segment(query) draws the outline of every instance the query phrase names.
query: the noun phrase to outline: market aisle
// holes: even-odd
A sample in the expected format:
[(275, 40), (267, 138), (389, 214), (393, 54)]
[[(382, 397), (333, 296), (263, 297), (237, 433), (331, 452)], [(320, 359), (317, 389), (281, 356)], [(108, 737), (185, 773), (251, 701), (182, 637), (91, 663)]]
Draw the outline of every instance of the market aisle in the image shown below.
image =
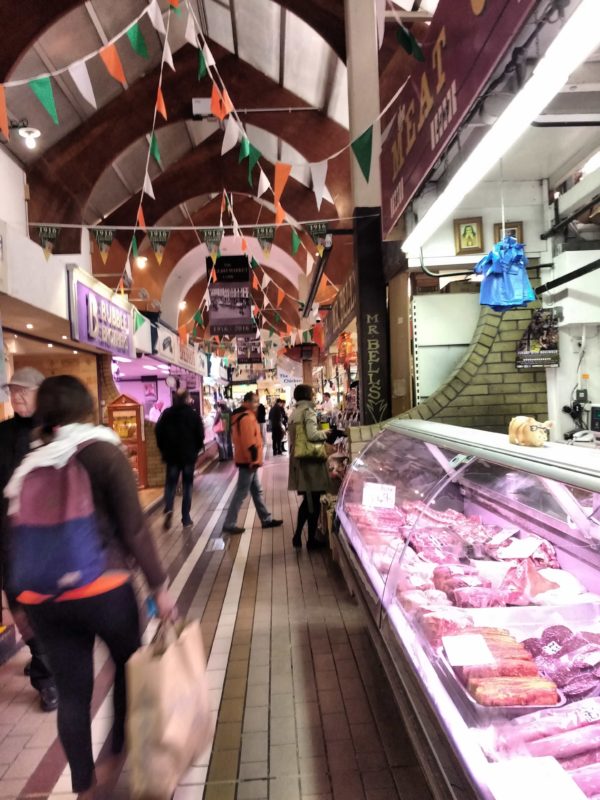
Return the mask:
[[(226, 503), (236, 477), (230, 465), (213, 465), (200, 480), (194, 503), (196, 525), (191, 535), (184, 536), (179, 526), (168, 535), (160, 533), (160, 544), (183, 611), (201, 620), (209, 658), (211, 697), (217, 723), (212, 753), (192, 769), (177, 792), (176, 800), (249, 800), (253, 798), (375, 800), (427, 800), (429, 794), (402, 725), (382, 669), (367, 637), (365, 620), (347, 592), (342, 579), (328, 555), (297, 553), (290, 546), (297, 499), (287, 492), (287, 460), (268, 460), (263, 472), (263, 483), (273, 515), (284, 517), (284, 528), (263, 531), (252, 507), (244, 510), (248, 531), (240, 537), (227, 537), (221, 550), (220, 533)], [(19, 673), (25, 656), (21, 655), (0, 669), (0, 798), (71, 798), (68, 775), (54, 732), (54, 719), (38, 713), (35, 701)], [(100, 752), (105, 738), (109, 705), (106, 695), (111, 673), (100, 652), (94, 739)], [(116, 800), (128, 798), (126, 769), (108, 795)], [(19, 694), (6, 704), (4, 686), (19, 686)], [(160, 532), (160, 514), (153, 517), (155, 532)]]

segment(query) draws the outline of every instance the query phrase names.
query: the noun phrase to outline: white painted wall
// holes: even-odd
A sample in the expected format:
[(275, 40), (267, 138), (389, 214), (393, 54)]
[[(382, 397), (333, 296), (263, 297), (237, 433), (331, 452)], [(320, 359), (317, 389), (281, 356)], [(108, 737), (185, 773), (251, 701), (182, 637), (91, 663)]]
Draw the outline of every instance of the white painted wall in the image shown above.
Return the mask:
[(0, 148), (0, 220), (4, 220), (25, 235), (27, 228), (27, 221), (25, 197), (25, 174), (21, 167)]

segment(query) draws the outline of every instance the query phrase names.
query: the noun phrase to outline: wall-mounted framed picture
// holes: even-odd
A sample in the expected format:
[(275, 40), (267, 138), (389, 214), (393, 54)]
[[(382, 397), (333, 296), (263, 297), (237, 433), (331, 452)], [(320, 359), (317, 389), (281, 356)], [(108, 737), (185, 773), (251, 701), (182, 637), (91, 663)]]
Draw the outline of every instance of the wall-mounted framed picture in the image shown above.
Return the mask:
[[(523, 243), (523, 222), (505, 222), (505, 235), (514, 237), (519, 243)], [(494, 243), (501, 241), (502, 237), (502, 223), (494, 223)]]
[(463, 255), (474, 254), (484, 252), (483, 227), (482, 218), (474, 217), (454, 220), (455, 251), (457, 255)]

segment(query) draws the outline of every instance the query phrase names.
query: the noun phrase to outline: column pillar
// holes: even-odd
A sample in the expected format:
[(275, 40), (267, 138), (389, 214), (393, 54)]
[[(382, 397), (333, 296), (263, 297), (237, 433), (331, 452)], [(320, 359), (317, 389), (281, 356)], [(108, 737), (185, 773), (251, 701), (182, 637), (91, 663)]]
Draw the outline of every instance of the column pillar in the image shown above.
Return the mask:
[(354, 267), (356, 272), (358, 301), (357, 316), (360, 414), (363, 424), (375, 424), (391, 416), (391, 398), (389, 372), (388, 320), (381, 237), (381, 184), (379, 158), (380, 142), (380, 124), (376, 120), (380, 112), (377, 31), (374, 0), (345, 0), (345, 17), (347, 57), (350, 137), (352, 141), (373, 125), (373, 141), (369, 182), (366, 180), (355, 158), (351, 153), (351, 177), (354, 213)]
[(396, 275), (389, 283), (388, 292), (389, 325), (390, 333), (390, 374), (392, 389), (392, 413), (395, 417), (413, 407), (412, 392), (412, 382), (410, 360), (410, 298), (409, 293), (410, 279), (407, 271)]

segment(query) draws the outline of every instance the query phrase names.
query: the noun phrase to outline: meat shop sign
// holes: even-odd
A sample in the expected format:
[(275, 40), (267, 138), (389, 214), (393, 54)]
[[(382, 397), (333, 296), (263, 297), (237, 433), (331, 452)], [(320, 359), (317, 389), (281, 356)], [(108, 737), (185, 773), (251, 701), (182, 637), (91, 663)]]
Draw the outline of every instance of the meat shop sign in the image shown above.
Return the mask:
[(383, 237), (387, 237), (454, 135), (534, 7), (537, 0), (440, 0), (430, 26), (422, 43), (425, 62), (421, 67), (411, 71), (410, 77), (382, 119), (381, 129), (387, 132), (381, 146), (382, 216)]

